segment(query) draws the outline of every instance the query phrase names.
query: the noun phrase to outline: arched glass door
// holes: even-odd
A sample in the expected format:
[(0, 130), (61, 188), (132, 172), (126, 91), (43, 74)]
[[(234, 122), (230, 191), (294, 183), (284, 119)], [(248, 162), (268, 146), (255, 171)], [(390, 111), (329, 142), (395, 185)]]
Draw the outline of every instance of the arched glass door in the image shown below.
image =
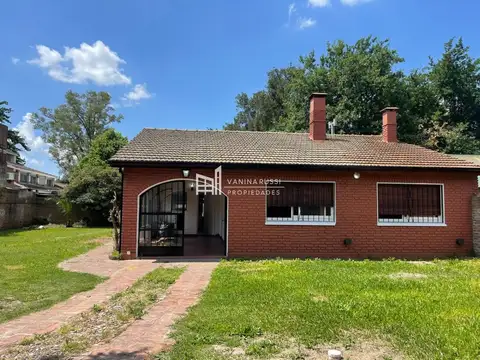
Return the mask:
[(140, 196), (139, 219), (138, 250), (138, 256), (182, 256), (184, 252), (184, 237), (186, 201), (185, 181), (173, 181), (171, 182), (163, 183), (148, 190)]

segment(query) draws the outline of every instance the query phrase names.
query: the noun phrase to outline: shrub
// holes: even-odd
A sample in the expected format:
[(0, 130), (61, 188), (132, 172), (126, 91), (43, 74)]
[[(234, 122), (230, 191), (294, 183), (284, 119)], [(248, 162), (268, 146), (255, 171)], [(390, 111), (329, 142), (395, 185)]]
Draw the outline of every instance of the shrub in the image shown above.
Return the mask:
[(115, 250), (113, 250), (110, 256), (110, 259), (113, 260), (122, 260), (122, 255), (119, 251)]

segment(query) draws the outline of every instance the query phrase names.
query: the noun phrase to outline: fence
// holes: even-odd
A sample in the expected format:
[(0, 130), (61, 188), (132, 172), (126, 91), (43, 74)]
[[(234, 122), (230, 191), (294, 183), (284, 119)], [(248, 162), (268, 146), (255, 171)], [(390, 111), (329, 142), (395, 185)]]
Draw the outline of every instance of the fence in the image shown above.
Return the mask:
[(55, 198), (38, 196), (36, 193), (26, 190), (12, 190), (2, 189), (0, 193), (0, 229), (18, 228), (32, 225), (36, 223), (40, 220), (45, 220), (51, 223), (64, 223), (65, 219), (60, 209), (56, 203)]

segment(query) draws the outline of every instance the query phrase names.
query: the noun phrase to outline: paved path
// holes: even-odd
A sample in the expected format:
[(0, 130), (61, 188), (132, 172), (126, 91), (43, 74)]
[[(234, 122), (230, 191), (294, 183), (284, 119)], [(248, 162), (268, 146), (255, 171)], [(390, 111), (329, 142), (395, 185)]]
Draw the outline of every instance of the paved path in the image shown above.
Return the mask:
[(89, 291), (76, 294), (64, 302), (59, 303), (48, 309), (34, 313), (0, 324), (0, 350), (27, 337), (52, 331), (58, 328), (70, 318), (90, 308), (95, 304), (106, 301), (110, 296), (127, 288), (139, 278), (160, 266), (171, 266), (173, 265), (160, 263), (150, 260), (113, 261), (108, 259), (113, 245), (107, 243), (76, 258), (68, 260), (58, 266), (69, 271), (93, 273), (97, 275), (110, 277), (106, 281)]
[(168, 338), (169, 329), (177, 319), (184, 314), (190, 306), (194, 305), (209, 282), (211, 274), (218, 262), (193, 262), (186, 264), (187, 268), (179, 278), (167, 291), (166, 297), (152, 307), (144, 318), (133, 323), (121, 334), (109, 343), (98, 345), (91, 350), (89, 354), (78, 359), (146, 359), (151, 355), (161, 351), (172, 345), (172, 340)]

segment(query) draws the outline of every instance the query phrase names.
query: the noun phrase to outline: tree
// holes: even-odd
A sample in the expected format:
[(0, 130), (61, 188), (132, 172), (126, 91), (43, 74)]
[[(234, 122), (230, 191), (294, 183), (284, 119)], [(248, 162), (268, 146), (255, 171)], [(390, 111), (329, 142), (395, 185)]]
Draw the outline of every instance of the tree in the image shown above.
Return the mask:
[(244, 93), (237, 95), (237, 113), (232, 123), (227, 123), (223, 128), (239, 130), (304, 132), (308, 127), (309, 97), (314, 92), (327, 92), (327, 121), (336, 121), (335, 133), (352, 134), (381, 134), (381, 109), (388, 106), (396, 106), (401, 109), (398, 118), (398, 134), (401, 141), (417, 144), (448, 153), (480, 153), (480, 60), (472, 58), (462, 40), (451, 40), (445, 44), (445, 51), (438, 61), (431, 59), (428, 67), (420, 70), (414, 69), (406, 73), (397, 68), (404, 61), (388, 41), (369, 36), (351, 45), (341, 41), (327, 44), (326, 52), (317, 58), (314, 52), (300, 57), (298, 65), (269, 71), (266, 87), (250, 96)]
[(105, 132), (110, 124), (119, 122), (123, 119), (122, 115), (111, 114), (114, 110), (110, 103), (111, 97), (107, 92), (101, 92), (89, 91), (84, 94), (79, 94), (72, 91), (68, 91), (65, 96), (66, 103), (59, 106), (54, 110), (43, 107), (37, 113), (33, 114), (32, 118), (35, 128), (42, 130), (44, 140), (51, 145), (49, 151), (54, 160), (64, 174), (68, 177), (73, 167), (89, 152), (92, 142), (100, 135)]
[[(394, 71), (393, 68), (404, 61), (395, 50), (391, 49), (388, 40), (381, 40), (371, 37), (358, 40), (353, 46), (340, 41), (327, 45), (327, 53), (320, 58), (320, 67), (324, 69), (325, 73), (327, 91), (329, 95), (329, 113), (327, 119), (336, 121), (339, 132), (349, 134), (375, 134), (381, 132), (381, 117), (380, 110), (387, 106), (402, 106), (404, 93), (403, 84), (404, 74), (400, 71)], [(399, 123), (405, 123), (405, 119), (399, 119)], [(402, 129), (399, 129), (399, 134), (402, 135)]]
[(108, 219), (112, 224), (112, 232), (114, 243), (114, 251), (121, 252), (120, 245), (120, 240), (121, 218), (121, 206), (116, 192), (114, 192), (113, 198), (111, 201), (112, 206), (110, 210)]
[(237, 112), (233, 122), (225, 125), (225, 130), (243, 130), (266, 131), (276, 128), (276, 123), (285, 113), (285, 98), (288, 84), (298, 70), (292, 66), (285, 69), (273, 69), (268, 74), (267, 89), (254, 93), (250, 98), (245, 92), (236, 96)]
[[(7, 143), (8, 141), (8, 149), (16, 154), (17, 163), (23, 164), (26, 162), (20, 157), (20, 152), (23, 148), (24, 151), (31, 151), (26, 142), (25, 138), (20, 135), (18, 131), (10, 129), (8, 131)], [(0, 101), (0, 124), (11, 124), (10, 118), (10, 114), (12, 111), (12, 109), (8, 107), (8, 102), (4, 101)]]
[(427, 142), (431, 148), (451, 153), (471, 153), (472, 149), (480, 153), (480, 59), (473, 59), (469, 54), (469, 47), (465, 46), (461, 37), (458, 41), (451, 39), (444, 45), (444, 52), (438, 62), (430, 57), (429, 72), (428, 76), (431, 82), (433, 91), (438, 103), (437, 112), (426, 127), (426, 131), (429, 135)]
[(128, 140), (118, 132), (113, 129), (108, 129), (96, 138), (92, 143), (88, 153), (72, 170), (70, 174), (70, 181), (65, 190), (62, 196), (71, 201), (74, 205), (79, 206), (82, 210), (100, 215), (103, 220), (107, 220), (110, 214), (111, 200), (116, 196), (121, 200), (121, 175), (118, 170), (109, 166), (108, 161), (120, 148), (127, 144)]
[[(268, 75), (268, 81), (265, 89), (254, 94), (250, 98), (245, 94), (237, 95), (237, 107), (239, 111), (232, 124), (226, 124), (225, 129), (231, 128), (252, 130), (305, 131), (308, 126), (308, 100), (312, 92), (326, 92), (328, 96), (328, 120), (337, 120), (337, 132), (349, 134), (367, 134), (378, 133), (381, 129), (381, 119), (380, 110), (387, 106), (401, 106), (405, 101), (404, 74), (400, 71), (394, 71), (394, 67), (404, 61), (390, 46), (388, 40), (382, 40), (372, 37), (362, 38), (351, 46), (340, 40), (332, 44), (328, 43), (326, 53), (317, 60), (314, 51), (300, 58), (300, 64), (282, 69), (274, 69)], [(405, 131), (410, 131), (409, 121), (403, 120)], [(400, 128), (401, 136), (404, 129)]]
[(65, 224), (67, 228), (73, 226), (72, 213), (73, 215), (73, 204), (67, 198), (63, 197), (61, 197), (57, 202), (57, 204), (60, 208), (65, 217)]

